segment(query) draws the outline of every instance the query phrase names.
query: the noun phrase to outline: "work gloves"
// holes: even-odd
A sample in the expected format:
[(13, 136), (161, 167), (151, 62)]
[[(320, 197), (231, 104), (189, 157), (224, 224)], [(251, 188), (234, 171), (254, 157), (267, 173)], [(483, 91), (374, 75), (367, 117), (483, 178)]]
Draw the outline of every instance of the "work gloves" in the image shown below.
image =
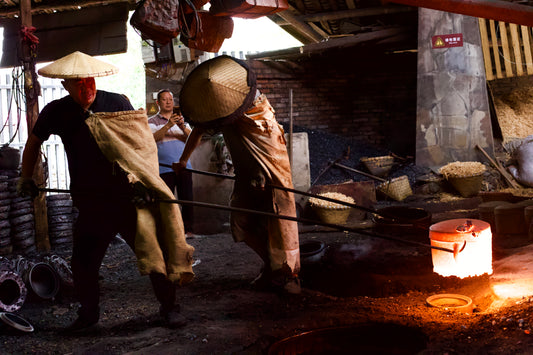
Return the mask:
[(22, 197), (30, 197), (33, 199), (38, 196), (39, 192), (39, 190), (37, 186), (32, 178), (26, 178), (22, 177), (18, 179), (16, 190), (18, 195)]
[(155, 201), (155, 192), (149, 189), (144, 185), (140, 182), (136, 182), (133, 186), (133, 194), (132, 201), (134, 205), (138, 208), (144, 208)]

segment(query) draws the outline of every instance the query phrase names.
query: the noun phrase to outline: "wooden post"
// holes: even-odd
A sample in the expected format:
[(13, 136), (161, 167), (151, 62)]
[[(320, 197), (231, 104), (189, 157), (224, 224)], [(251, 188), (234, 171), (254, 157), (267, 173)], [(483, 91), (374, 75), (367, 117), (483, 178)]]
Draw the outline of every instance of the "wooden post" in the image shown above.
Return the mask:
[[(26, 100), (26, 119), (29, 135), (39, 115), (38, 101), (38, 97), (40, 93), (40, 88), (35, 70), (35, 61), (32, 59), (33, 55), (31, 45), (27, 38), (21, 37), (21, 44), (24, 73), (24, 89)], [(51, 249), (48, 234), (48, 226), (46, 202), (46, 193), (41, 191), (34, 201), (35, 235), (35, 242), (36, 246), (39, 251), (48, 251)], [(20, 15), (22, 28), (29, 28), (32, 26), (31, 5), (31, 0), (20, 0)], [(38, 186), (44, 186), (45, 182), (45, 177), (42, 159), (38, 159), (34, 171), (33, 178)]]
[(290, 110), (289, 117), (289, 145), (288, 149), (289, 153), (289, 160), (291, 168), (292, 170), (293, 164), (293, 92), (292, 88), (290, 89), (289, 90), (289, 106)]

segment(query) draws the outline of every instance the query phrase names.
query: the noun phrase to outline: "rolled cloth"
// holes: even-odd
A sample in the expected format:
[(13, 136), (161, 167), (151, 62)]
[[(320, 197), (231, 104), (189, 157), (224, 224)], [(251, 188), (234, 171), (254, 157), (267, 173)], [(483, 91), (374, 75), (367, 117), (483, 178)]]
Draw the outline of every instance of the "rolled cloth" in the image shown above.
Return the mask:
[[(130, 183), (140, 182), (149, 189), (155, 192), (158, 199), (174, 200), (174, 195), (159, 175), (157, 147), (148, 124), (147, 114), (143, 109), (134, 111), (102, 112), (91, 114), (86, 122), (99, 147), (108, 160), (118, 164), (126, 173)], [(192, 269), (194, 247), (186, 243), (186, 239), (180, 210), (178, 204), (168, 203), (157, 203), (145, 208), (137, 208), (137, 230), (135, 240), (135, 252), (140, 273), (144, 275), (154, 272), (165, 274), (173, 283), (183, 284), (190, 281), (195, 277)]]

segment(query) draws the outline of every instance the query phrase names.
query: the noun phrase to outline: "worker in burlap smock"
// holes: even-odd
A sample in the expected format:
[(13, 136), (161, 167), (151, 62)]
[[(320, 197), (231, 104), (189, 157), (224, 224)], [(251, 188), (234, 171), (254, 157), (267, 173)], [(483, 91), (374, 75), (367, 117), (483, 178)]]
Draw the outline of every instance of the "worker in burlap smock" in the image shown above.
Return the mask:
[[(283, 130), (275, 119), (274, 110), (265, 95), (260, 94), (256, 87), (255, 76), (245, 63), (228, 56), (220, 56), (203, 63), (193, 70), (186, 80), (180, 94), (180, 103), (183, 115), (194, 126), (190, 134), (179, 162), (172, 165), (176, 172), (184, 168), (193, 150), (199, 143), (203, 134), (207, 131), (221, 131), (231, 156), (235, 171), (235, 182), (230, 206), (296, 217), (296, 207), (293, 194), (279, 189), (273, 189), (271, 185), (292, 188), (291, 170)], [(231, 229), (235, 241), (242, 241), (257, 253), (264, 263), (262, 271), (252, 284), (261, 289), (268, 289), (296, 294), (300, 292), (300, 285), (298, 277), (300, 262), (298, 227), (296, 222), (278, 218), (243, 212), (231, 212)]]
[(110, 243), (118, 233), (136, 253), (140, 274), (149, 275), (156, 297), (160, 303), (160, 312), (169, 327), (185, 325), (185, 320), (176, 301), (176, 285), (185, 283), (193, 279), (192, 256), (194, 248), (186, 243), (179, 207), (169, 208), (168, 204), (148, 204), (152, 198), (173, 199), (173, 194), (159, 176), (156, 144), (149, 128), (144, 110), (134, 110), (126, 96), (96, 89), (94, 77), (114, 74), (119, 69), (109, 64), (76, 51), (39, 70), (40, 75), (55, 78), (63, 78), (62, 84), (70, 95), (46, 104), (39, 116), (25, 146), (23, 155), (21, 176), (17, 188), (19, 195), (35, 197), (39, 192), (32, 178), (34, 167), (40, 156), (40, 145), (53, 134), (60, 136), (64, 145), (68, 160), (71, 183), (70, 189), (73, 201), (79, 212), (74, 230), (71, 266), (76, 294), (79, 300), (78, 318), (65, 330), (70, 334), (95, 329), (100, 316), (99, 301), (99, 268)]

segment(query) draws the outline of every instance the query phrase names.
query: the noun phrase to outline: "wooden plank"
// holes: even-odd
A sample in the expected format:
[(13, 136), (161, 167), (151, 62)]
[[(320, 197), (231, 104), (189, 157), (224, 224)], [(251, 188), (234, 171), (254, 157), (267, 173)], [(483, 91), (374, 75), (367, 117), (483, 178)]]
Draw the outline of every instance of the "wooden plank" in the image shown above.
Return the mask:
[(417, 11), (414, 9), (409, 7), (393, 5), (388, 6), (372, 7), (369, 8), (355, 9), (333, 11), (308, 14), (297, 17), (301, 20), (307, 22), (311, 22), (328, 21), (355, 18), (378, 16), (410, 12)]
[(310, 44), (300, 47), (296, 47), (255, 54), (247, 54), (246, 57), (250, 59), (262, 58), (266, 56), (275, 57), (286, 58), (311, 54), (314, 53), (319, 53), (331, 48), (338, 48), (340, 49), (347, 48), (366, 42), (383, 40), (401, 34), (403, 29), (395, 28), (388, 29), (360, 34), (352, 36), (332, 39), (323, 42)]
[(512, 67), (511, 54), (510, 54), (506, 23), (501, 21), (499, 21), (499, 26), (502, 44), (503, 58), (504, 56), (505, 71), (506, 77), (513, 77), (514, 73)]
[(518, 32), (518, 27), (516, 24), (510, 23), (509, 26), (511, 34), (512, 42), (514, 57), (514, 64), (515, 62), (517, 76), (521, 76), (524, 75), (523, 68), (523, 64), (521, 52), (521, 46), (519, 37)]
[(521, 186), (514, 179), (501, 165), (497, 160), (492, 159), (488, 153), (481, 147), (478, 145), (476, 145), (476, 148), (480, 150), (482, 153), (489, 161), (499, 172), (504, 178), (510, 187), (515, 188), (521, 188)]
[(436, 10), (454, 13), (481, 18), (492, 19), (505, 22), (529, 26), (533, 26), (533, 6), (519, 4), (516, 2), (501, 0), (389, 0), (382, 3), (390, 2)]
[(533, 55), (531, 45), (531, 28), (526, 26), (521, 26), (523, 46), (525, 60), (526, 66), (526, 70), (528, 75), (532, 75), (533, 73)]
[[(72, 4), (72, 1), (64, 1), (63, 4), (59, 4), (60, 1), (48, 1), (44, 2), (40, 1), (35, 1), (33, 8), (31, 10), (31, 14), (40, 14), (44, 12), (50, 14), (49, 20), (53, 22), (53, 16), (58, 13), (65, 11), (77, 11), (81, 8), (83, 10), (92, 7), (97, 7), (103, 10), (106, 6), (121, 3), (126, 4), (128, 8), (135, 9), (135, 0), (89, 0), (83, 2), (79, 1), (75, 1), (75, 4)], [(1, 9), (0, 14), (3, 18), (11, 18), (14, 16), (19, 15), (19, 10), (16, 3), (10, 0), (7, 1), (12, 5)], [(16, 1), (18, 4), (19, 0)]]
[(306, 38), (309, 42), (314, 43), (320, 43), (324, 38), (315, 31), (306, 23), (300, 20), (294, 15), (287, 11), (283, 11), (276, 14), (276, 15), (289, 23), (302, 37)]
[(501, 65), (500, 56), (499, 38), (498, 38), (496, 30), (495, 21), (490, 19), (489, 23), (490, 27), (490, 36), (492, 44), (492, 47), (494, 59), (496, 70), (496, 77), (499, 79), (503, 78), (503, 74)]
[(482, 48), (485, 68), (486, 80), (493, 80), (494, 77), (491, 58), (490, 53), (490, 46), (488, 37), (486, 24), (486, 20), (480, 17), (478, 20), (480, 32)]

